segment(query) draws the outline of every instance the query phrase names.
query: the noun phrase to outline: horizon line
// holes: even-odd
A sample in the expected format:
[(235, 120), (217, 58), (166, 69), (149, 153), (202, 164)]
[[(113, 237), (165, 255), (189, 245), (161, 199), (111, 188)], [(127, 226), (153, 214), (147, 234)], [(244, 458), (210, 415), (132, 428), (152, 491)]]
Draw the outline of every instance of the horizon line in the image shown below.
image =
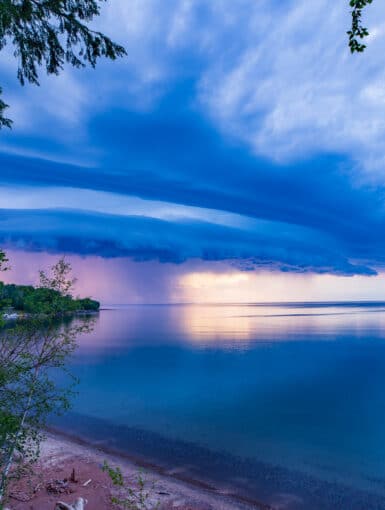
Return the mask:
[(217, 302), (213, 301), (209, 302), (176, 302), (154, 303), (101, 303), (101, 307), (114, 306), (198, 306), (196, 305), (205, 306), (229, 306), (234, 305), (241, 306), (239, 305), (248, 306), (272, 306), (303, 305), (376, 305), (385, 305), (385, 299), (381, 300), (364, 299), (362, 300), (335, 300), (327, 301), (323, 300), (317, 301), (262, 301), (222, 302)]

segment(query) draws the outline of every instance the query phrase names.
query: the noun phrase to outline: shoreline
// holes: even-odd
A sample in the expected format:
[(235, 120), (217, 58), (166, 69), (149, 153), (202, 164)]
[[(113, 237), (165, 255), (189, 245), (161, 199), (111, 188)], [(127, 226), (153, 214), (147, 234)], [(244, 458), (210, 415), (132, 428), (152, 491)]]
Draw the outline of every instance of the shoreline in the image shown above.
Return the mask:
[[(45, 314), (26, 313), (28, 312), (12, 311), (14, 312), (6, 312), (0, 313), (1, 317), (4, 321), (15, 321), (40, 318), (45, 318), (49, 316)], [(76, 310), (78, 311), (60, 313), (55, 315), (55, 318), (67, 317), (74, 316), (72, 317), (83, 316), (95, 316), (99, 314), (100, 310)]]
[[(384, 482), (379, 478), (372, 489), (365, 489), (353, 483), (347, 485), (336, 480), (325, 480), (297, 470), (232, 456), (222, 452), (215, 452), (186, 441), (171, 440), (157, 434), (138, 429), (120, 428), (109, 423), (101, 424), (95, 428), (98, 422), (85, 420), (82, 427), (73, 428), (68, 422), (67, 427), (51, 428), (50, 432), (55, 437), (96, 452), (100, 460), (110, 456), (120, 462), (148, 470), (154, 476), (187, 486), (199, 493), (210, 494), (213, 499), (224, 498), (228, 506), (224, 507), (217, 504), (210, 508), (282, 510), (325, 510), (350, 508), (348, 510), (377, 510), (385, 507)], [(70, 421), (78, 420), (75, 414)]]
[[(192, 465), (173, 462), (166, 466), (151, 459), (109, 446), (103, 439), (94, 441), (52, 428), (45, 431), (39, 460), (33, 469), (33, 475), (11, 486), (12, 495), (7, 505), (8, 510), (53, 510), (58, 500), (72, 505), (79, 496), (89, 501), (84, 510), (117, 510), (121, 508), (111, 504), (111, 496), (116, 496), (117, 492), (106, 473), (101, 470), (105, 460), (111, 468), (120, 467), (126, 486), (139, 491), (138, 474), (143, 475), (148, 493), (148, 503), (143, 509), (150, 510), (311, 510), (347, 509), (352, 510), (378, 510), (385, 507), (385, 497), (360, 490), (356, 487), (322, 482), (305, 476), (289, 478), (290, 473), (283, 471), (265, 471), (261, 465), (258, 471), (259, 483), (251, 477), (248, 481), (234, 471), (234, 483), (230, 483), (217, 472), (219, 476), (213, 478), (207, 473), (202, 475), (190, 469)], [(65, 482), (68, 492), (52, 494), (51, 487)], [(71, 474), (75, 470), (77, 483), (70, 483)], [(249, 487), (250, 491), (242, 493), (241, 486)]]
[[(35, 470), (34, 481), (25, 484), (17, 483), (11, 487), (11, 495), (8, 506), (11, 510), (52, 510), (58, 500), (71, 504), (80, 496), (89, 501), (84, 510), (103, 510), (113, 508), (109, 498), (117, 493), (108, 477), (100, 468), (106, 460), (111, 467), (119, 467), (125, 480), (126, 485), (135, 489), (138, 475), (145, 468), (143, 476), (146, 481), (146, 490), (149, 494), (147, 507), (151, 509), (200, 510), (275, 510), (275, 507), (254, 501), (243, 501), (200, 481), (186, 479), (177, 471), (167, 471), (150, 463), (143, 463), (127, 455), (118, 454), (88, 443), (83, 440), (50, 429), (45, 434), (41, 447), (41, 454)], [(52, 485), (70, 478), (73, 469), (75, 472), (77, 483), (67, 483), (65, 492), (51, 493)], [(27, 485), (38, 489), (28, 494)]]
[(276, 507), (262, 501), (233, 492), (231, 488), (225, 489), (216, 486), (215, 482), (196, 477), (195, 478), (188, 474), (183, 474), (183, 470), (179, 468), (166, 467), (149, 459), (114, 448), (105, 444), (101, 447), (101, 443), (91, 441), (53, 427), (48, 427), (46, 433), (48, 441), (66, 442), (80, 447), (99, 456), (114, 459), (119, 463), (126, 464), (137, 469), (143, 469), (155, 476), (156, 475), (177, 483), (185, 484), (192, 489), (210, 494), (214, 497), (221, 497), (226, 499), (228, 504), (233, 504), (228, 508), (241, 509), (275, 510)]

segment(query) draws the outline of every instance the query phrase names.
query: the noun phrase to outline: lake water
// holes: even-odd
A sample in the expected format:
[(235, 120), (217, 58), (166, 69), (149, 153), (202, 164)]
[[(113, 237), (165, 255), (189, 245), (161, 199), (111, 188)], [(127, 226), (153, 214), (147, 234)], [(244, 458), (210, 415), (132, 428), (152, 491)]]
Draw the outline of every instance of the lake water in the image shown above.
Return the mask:
[(146, 460), (181, 477), (207, 481), (219, 489), (288, 509), (385, 509), (385, 304), (351, 304), (121, 306), (100, 312), (93, 333), (80, 339), (78, 349), (71, 364), (72, 370), (80, 379), (79, 393), (70, 414), (55, 420), (54, 426), (69, 433)]

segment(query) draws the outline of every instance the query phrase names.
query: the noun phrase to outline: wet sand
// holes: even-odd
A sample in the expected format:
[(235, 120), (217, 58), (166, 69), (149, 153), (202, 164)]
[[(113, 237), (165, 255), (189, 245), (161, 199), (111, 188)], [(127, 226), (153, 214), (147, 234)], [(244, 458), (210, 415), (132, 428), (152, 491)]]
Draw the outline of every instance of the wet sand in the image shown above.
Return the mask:
[(235, 504), (243, 504), (247, 507), (281, 510), (385, 510), (385, 480), (379, 476), (374, 479), (368, 480), (365, 488), (354, 480), (342, 480), (336, 477), (332, 466), (328, 466), (328, 479), (311, 473), (310, 470), (302, 470), (271, 464), (252, 458), (244, 458), (232, 455), (223, 451), (214, 451), (192, 442), (172, 439), (150, 431), (122, 426), (72, 413), (61, 418), (60, 434), (68, 434), (68, 439), (77, 441), (85, 445), (91, 444), (95, 447), (157, 474), (157, 476), (166, 476), (217, 496), (224, 495)]
[[(223, 494), (219, 494), (212, 487), (184, 482), (175, 478), (176, 473), (162, 474), (152, 469), (143, 469), (135, 463), (112, 454), (103, 452), (97, 448), (54, 434), (48, 434), (42, 446), (41, 457), (34, 470), (34, 475), (26, 481), (16, 483), (11, 486), (10, 496), (7, 507), (13, 510), (54, 510), (57, 501), (73, 504), (79, 496), (87, 500), (86, 510), (102, 510), (116, 508), (111, 502), (111, 495), (119, 496), (119, 492), (113, 486), (108, 476), (101, 468), (104, 461), (113, 467), (119, 467), (123, 474), (126, 486), (138, 491), (138, 476), (140, 472), (145, 480), (145, 488), (149, 493), (146, 503), (146, 508), (185, 510), (247, 510), (253, 508), (269, 510), (270, 506), (243, 503)], [(75, 481), (70, 481), (74, 469)]]
[[(135, 448), (129, 456), (124, 450), (112, 449), (103, 441), (90, 443), (86, 440), (51, 431), (43, 442), (40, 460), (36, 466), (34, 476), (26, 482), (14, 484), (11, 488), (11, 495), (8, 506), (9, 510), (54, 510), (56, 502), (74, 503), (77, 498), (82, 497), (88, 501), (85, 510), (118, 509), (111, 502), (111, 496), (119, 496), (107, 475), (101, 469), (105, 460), (112, 467), (119, 467), (123, 474), (126, 486), (138, 491), (138, 476), (141, 472), (145, 480), (145, 489), (149, 494), (144, 510), (160, 509), (196, 510), (385, 510), (385, 497), (379, 493), (364, 491), (351, 486), (327, 482), (301, 473), (259, 463), (241, 462), (237, 465), (233, 459), (219, 458), (201, 450), (199, 460), (205, 459), (206, 475), (194, 469), (194, 458), (197, 453), (192, 445), (183, 445), (184, 456), (178, 460), (174, 455), (174, 464), (161, 464), (150, 458), (135, 456)], [(156, 437), (159, 447), (176, 450), (176, 446)], [(74, 469), (76, 482), (69, 480)]]

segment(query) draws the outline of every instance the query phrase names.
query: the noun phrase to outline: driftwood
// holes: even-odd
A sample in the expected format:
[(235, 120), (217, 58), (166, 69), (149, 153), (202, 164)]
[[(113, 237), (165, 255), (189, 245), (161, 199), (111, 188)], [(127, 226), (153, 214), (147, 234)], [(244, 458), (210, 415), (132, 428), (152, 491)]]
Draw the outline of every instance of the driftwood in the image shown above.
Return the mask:
[(85, 507), (87, 503), (86, 499), (79, 497), (81, 498), (77, 498), (75, 502), (71, 505), (68, 504), (60, 501), (56, 503), (55, 510), (84, 510)]

